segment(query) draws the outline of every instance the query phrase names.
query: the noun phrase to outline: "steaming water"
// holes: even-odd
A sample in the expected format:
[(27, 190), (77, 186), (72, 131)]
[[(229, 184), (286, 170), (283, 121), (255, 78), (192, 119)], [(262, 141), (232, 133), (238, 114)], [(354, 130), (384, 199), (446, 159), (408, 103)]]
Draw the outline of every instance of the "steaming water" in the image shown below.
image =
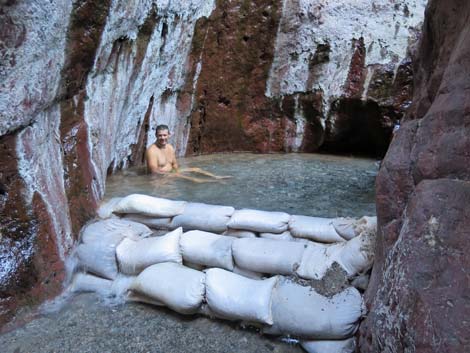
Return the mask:
[(238, 209), (249, 208), (325, 217), (375, 215), (375, 190), (374, 185), (377, 172), (377, 166), (375, 160), (312, 154), (298, 154), (266, 155), (239, 153), (200, 156), (178, 159), (181, 167), (198, 167), (217, 175), (231, 175), (230, 179), (216, 180), (194, 174), (190, 176), (201, 178), (207, 182), (197, 183), (187, 180), (158, 176), (148, 176), (142, 168), (123, 171), (108, 178), (105, 199), (118, 196), (125, 196), (132, 193), (140, 193), (172, 199), (233, 206)]

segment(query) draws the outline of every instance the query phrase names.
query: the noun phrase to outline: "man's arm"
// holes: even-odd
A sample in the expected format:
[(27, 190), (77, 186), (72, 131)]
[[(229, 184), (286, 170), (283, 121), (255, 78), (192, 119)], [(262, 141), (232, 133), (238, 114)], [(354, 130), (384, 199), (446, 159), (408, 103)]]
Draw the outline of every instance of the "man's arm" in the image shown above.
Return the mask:
[(172, 164), (172, 170), (178, 172), (179, 167), (177, 161), (174, 149), (172, 146), (172, 157), (173, 155), (171, 166)]
[(159, 172), (158, 163), (156, 152), (152, 146), (146, 150), (145, 157), (147, 165), (148, 170), (152, 173), (157, 173)]

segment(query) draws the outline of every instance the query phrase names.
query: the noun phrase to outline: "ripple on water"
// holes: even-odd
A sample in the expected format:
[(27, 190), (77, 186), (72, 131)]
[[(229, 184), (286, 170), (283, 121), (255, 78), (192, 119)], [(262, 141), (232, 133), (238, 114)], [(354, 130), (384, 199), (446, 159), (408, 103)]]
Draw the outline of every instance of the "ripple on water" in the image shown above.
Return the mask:
[(229, 175), (233, 178), (215, 181), (204, 177), (205, 183), (196, 183), (186, 180), (146, 175), (142, 168), (123, 171), (109, 177), (107, 181), (106, 199), (118, 196), (125, 196), (132, 193), (141, 193), (166, 198), (214, 204), (229, 205), (238, 209), (249, 208), (325, 217), (375, 215), (375, 179), (377, 172), (376, 160), (314, 154), (271, 154), (267, 155), (240, 153), (218, 154), (183, 158), (179, 160), (181, 167), (198, 167), (218, 175)]

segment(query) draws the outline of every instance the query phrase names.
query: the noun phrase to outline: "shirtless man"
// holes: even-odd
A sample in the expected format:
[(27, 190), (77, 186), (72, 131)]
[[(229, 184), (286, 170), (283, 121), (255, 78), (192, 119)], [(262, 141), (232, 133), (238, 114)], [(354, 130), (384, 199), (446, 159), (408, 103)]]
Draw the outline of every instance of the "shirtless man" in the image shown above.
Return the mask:
[(173, 176), (189, 180), (200, 183), (203, 182), (209, 182), (210, 180), (191, 177), (181, 173), (196, 173), (216, 179), (221, 179), (230, 178), (227, 176), (217, 176), (211, 173), (198, 168), (187, 168), (179, 170), (178, 164), (176, 158), (175, 151), (172, 145), (168, 143), (170, 135), (169, 129), (167, 125), (157, 125), (156, 132), (157, 141), (148, 148), (145, 156), (148, 170), (153, 174), (166, 174), (174, 172)]
[(157, 173), (161, 174), (163, 173), (167, 173), (178, 170), (178, 165), (176, 160), (175, 151), (172, 145), (168, 143), (170, 135), (169, 129), (167, 125), (158, 125), (156, 129), (156, 133), (157, 141), (153, 144), (147, 149), (145, 157), (147, 162), (147, 166), (149, 170), (152, 174)]

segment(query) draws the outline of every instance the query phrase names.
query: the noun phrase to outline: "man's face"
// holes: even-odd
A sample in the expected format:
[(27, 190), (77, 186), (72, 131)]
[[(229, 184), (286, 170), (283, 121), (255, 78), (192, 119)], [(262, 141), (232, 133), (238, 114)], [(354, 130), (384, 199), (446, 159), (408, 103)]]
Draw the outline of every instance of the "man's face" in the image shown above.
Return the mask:
[(167, 143), (168, 145), (168, 140), (170, 135), (168, 130), (164, 129), (165, 130), (159, 130), (157, 133), (157, 142), (159, 146), (164, 147)]

